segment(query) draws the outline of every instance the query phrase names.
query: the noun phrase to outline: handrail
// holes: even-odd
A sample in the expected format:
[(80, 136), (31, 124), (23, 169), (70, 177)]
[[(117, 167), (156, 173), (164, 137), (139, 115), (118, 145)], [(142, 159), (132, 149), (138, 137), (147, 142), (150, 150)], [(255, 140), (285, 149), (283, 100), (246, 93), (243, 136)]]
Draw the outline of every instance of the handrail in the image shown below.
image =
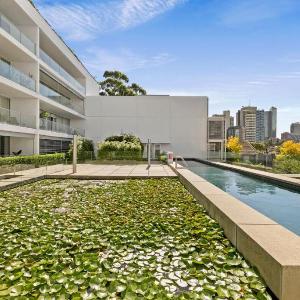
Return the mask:
[(85, 113), (84, 112), (84, 104), (81, 106), (77, 104), (76, 104), (70, 99), (62, 95), (53, 89), (50, 88), (42, 83), (40, 83), (40, 94), (63, 105), (68, 107), (76, 111), (81, 114)]
[(7, 17), (0, 13), (0, 27), (13, 37), (24, 46), (33, 53), (35, 54), (36, 52), (36, 44), (28, 37), (14, 24), (10, 21)]
[(80, 82), (71, 75), (61, 66), (52, 58), (44, 51), (41, 48), (40, 51), (40, 59), (44, 62), (59, 74), (71, 84), (75, 89), (76, 90), (83, 94), (85, 94), (86, 89), (85, 88)]
[(4, 124), (8, 124), (18, 126), (31, 128), (35, 129), (36, 128), (36, 124), (35, 119), (36, 121), (35, 115), (25, 114), (23, 112), (15, 111), (13, 110), (0, 107), (0, 123)]
[(17, 69), (11, 65), (7, 63), (2, 60), (0, 60), (0, 76), (2, 76), (19, 84), (33, 91), (37, 90), (36, 89), (36, 81), (21, 71)]
[(70, 135), (74, 135), (74, 134), (82, 136), (86, 135), (83, 129), (79, 129), (73, 128), (64, 124), (58, 123), (60, 122), (55, 122), (47, 119), (41, 118), (40, 121), (40, 129), (49, 131), (65, 133)]
[(184, 158), (181, 156), (175, 155), (175, 168), (177, 169), (178, 162), (178, 158), (182, 160), (184, 163), (186, 168), (187, 166), (188, 168), (188, 165)]

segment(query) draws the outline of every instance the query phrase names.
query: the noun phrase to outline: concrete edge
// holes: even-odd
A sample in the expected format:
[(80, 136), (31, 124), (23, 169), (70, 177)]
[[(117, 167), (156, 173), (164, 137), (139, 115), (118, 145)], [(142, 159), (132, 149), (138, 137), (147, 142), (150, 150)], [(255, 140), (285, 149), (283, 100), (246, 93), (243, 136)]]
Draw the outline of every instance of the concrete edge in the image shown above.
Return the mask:
[(0, 186), (0, 192), (3, 191), (9, 190), (17, 187), (29, 184), (42, 180), (49, 179), (58, 179), (65, 180), (69, 179), (78, 180), (123, 180), (138, 179), (142, 180), (151, 179), (161, 179), (166, 178), (175, 179), (179, 177), (176, 175), (171, 175), (167, 176), (163, 175), (162, 176), (158, 175), (159, 176), (153, 175), (147, 176), (137, 175), (132, 176), (130, 175), (109, 175), (105, 176), (83, 175), (54, 175), (48, 174), (50, 175), (43, 175), (14, 182), (8, 184), (4, 186)]
[(237, 166), (226, 163), (216, 162), (199, 159), (190, 159), (188, 160), (196, 161), (228, 170), (229, 170), (237, 172), (241, 174), (251, 176), (251, 177), (263, 179), (273, 183), (275, 183), (283, 187), (293, 189), (297, 191), (300, 191), (300, 180), (297, 178), (291, 176), (287, 176), (279, 174), (271, 173), (264, 171), (252, 169), (241, 166)]
[(8, 190), (21, 186), (33, 183), (41, 180), (46, 179), (46, 175), (42, 175), (37, 177), (36, 177), (23, 180), (24, 181), (19, 181), (8, 184), (5, 186), (0, 186), (0, 192)]
[(64, 179), (85, 180), (119, 180), (140, 179), (158, 179), (169, 178), (171, 179), (178, 178), (176, 175), (172, 176), (167, 176), (161, 175), (163, 176), (158, 175), (158, 176), (153, 175), (147, 176), (149, 175), (142, 176), (144, 175), (110, 175), (106, 176), (82, 175), (46, 175), (46, 179)]
[(257, 268), (268, 286), (271, 290), (279, 299), (286, 300), (300, 300), (300, 285), (296, 283), (300, 281), (300, 237), (237, 199), (226, 193), (191, 171), (182, 167), (176, 170), (175, 165), (170, 165), (173, 171), (178, 175), (179, 179), (186, 188), (204, 207), (210, 216), (217, 221), (224, 230), (226, 236), (238, 250), (251, 264)]

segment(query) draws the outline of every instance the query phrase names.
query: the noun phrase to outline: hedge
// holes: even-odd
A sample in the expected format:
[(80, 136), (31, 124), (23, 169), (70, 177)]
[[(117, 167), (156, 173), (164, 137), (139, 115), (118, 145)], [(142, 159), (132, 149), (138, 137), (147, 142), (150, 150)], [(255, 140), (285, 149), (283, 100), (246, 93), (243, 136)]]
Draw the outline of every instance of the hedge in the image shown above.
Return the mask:
[[(77, 160), (80, 161), (91, 160), (95, 159), (94, 148), (94, 144), (92, 140), (84, 139), (86, 138), (82, 138), (77, 141)], [(68, 160), (72, 160), (73, 156), (73, 141), (70, 145), (70, 148), (66, 156), (66, 157)]]
[(117, 160), (141, 160), (142, 158), (142, 146), (139, 144), (131, 142), (121, 141), (123, 142), (113, 141), (106, 141), (104, 142), (99, 144), (98, 147), (98, 159)]
[(132, 143), (137, 144), (141, 146), (142, 152), (144, 151), (144, 146), (139, 138), (131, 134), (126, 134), (126, 133), (124, 134), (111, 136), (106, 138), (105, 141), (106, 142), (121, 142)]
[(275, 171), (279, 172), (280, 173), (295, 174), (299, 174), (300, 172), (300, 160), (296, 159), (288, 158), (282, 158), (280, 159), (276, 159), (275, 162), (274, 167)]
[(0, 158), (0, 166), (10, 165), (14, 165), (25, 164), (29, 165), (31, 164), (36, 166), (52, 164), (60, 163), (64, 162), (65, 158), (65, 154), (63, 153), (56, 153), (54, 154), (34, 155), (26, 156), (22, 156), (6, 157)]

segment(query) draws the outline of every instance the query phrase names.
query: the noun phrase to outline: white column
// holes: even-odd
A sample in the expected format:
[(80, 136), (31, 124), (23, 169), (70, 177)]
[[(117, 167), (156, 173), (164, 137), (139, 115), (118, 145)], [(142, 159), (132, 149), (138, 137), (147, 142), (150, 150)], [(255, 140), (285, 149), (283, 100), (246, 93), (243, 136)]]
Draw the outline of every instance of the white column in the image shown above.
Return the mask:
[(33, 145), (34, 154), (40, 154), (40, 138), (39, 134), (37, 134), (34, 136)]

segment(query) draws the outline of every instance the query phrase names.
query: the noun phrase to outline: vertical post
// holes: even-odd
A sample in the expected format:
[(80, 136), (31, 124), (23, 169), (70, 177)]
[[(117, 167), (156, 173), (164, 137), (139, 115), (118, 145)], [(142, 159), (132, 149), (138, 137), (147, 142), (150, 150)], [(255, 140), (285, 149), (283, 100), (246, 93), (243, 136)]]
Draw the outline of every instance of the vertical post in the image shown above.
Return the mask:
[(226, 119), (224, 122), (224, 159), (226, 163), (227, 159), (227, 154), (226, 149), (227, 151), (226, 147), (227, 141), (227, 136), (226, 123)]
[(152, 167), (151, 166), (151, 141), (152, 140), (148, 139), (148, 146), (147, 150), (148, 154), (147, 152), (148, 162), (148, 168)]
[(73, 137), (73, 173), (77, 173), (77, 137), (75, 134)]

